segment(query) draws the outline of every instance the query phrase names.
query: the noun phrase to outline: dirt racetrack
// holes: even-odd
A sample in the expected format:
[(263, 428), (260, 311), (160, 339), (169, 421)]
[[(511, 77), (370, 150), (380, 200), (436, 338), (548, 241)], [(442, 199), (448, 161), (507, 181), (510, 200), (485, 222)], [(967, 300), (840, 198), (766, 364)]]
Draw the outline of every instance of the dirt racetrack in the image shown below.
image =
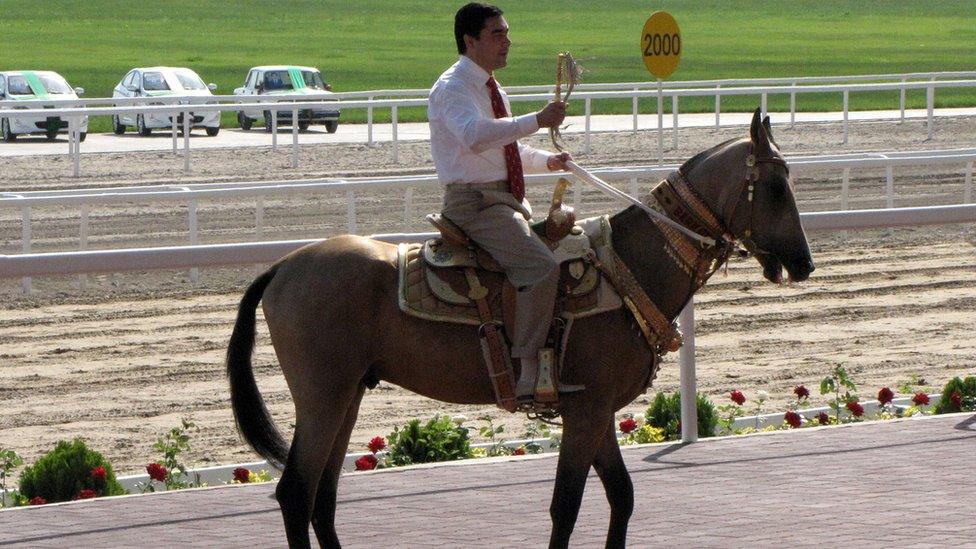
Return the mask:
[[(182, 271), (88, 276), (83, 288), (76, 278), (35, 278), (31, 295), (22, 295), (20, 281), (0, 279), (0, 447), (14, 449), (31, 462), (61, 439), (84, 437), (123, 473), (136, 473), (158, 457), (151, 443), (185, 416), (198, 424), (186, 462), (193, 466), (254, 460), (254, 454), (238, 439), (230, 412), (222, 361), (238, 299), (258, 268), (204, 270), (197, 285)], [(754, 260), (733, 262), (726, 277), (718, 273), (697, 298), (698, 385), (718, 403), (733, 389), (743, 390), (751, 401), (760, 388), (771, 393), (766, 409), (781, 410), (798, 383), (812, 388), (815, 404), (822, 402), (815, 388), (834, 364), (845, 363), (859, 384), (861, 398), (873, 398), (880, 386), (896, 387), (912, 379), (936, 391), (950, 376), (976, 373), (976, 230), (971, 224), (933, 227), (808, 235), (818, 269), (808, 282), (785, 287), (765, 283)], [(183, 176), (181, 159), (158, 152), (84, 156), (81, 179), (68, 178), (69, 163), (59, 158), (0, 158), (0, 191), (103, 187), (127, 184), (230, 181), (431, 172), (427, 143), (400, 144), (401, 164), (393, 164), (385, 144), (373, 149), (357, 145), (303, 147), (301, 174), (290, 169), (291, 151), (263, 149), (195, 151), (193, 175)], [(940, 120), (935, 140), (926, 141), (922, 122), (854, 124), (850, 147), (841, 146), (839, 124), (816, 124), (773, 130), (787, 155), (976, 147), (976, 120)], [(92, 207), (90, 248), (176, 244), (186, 241), (186, 206), (168, 203)], [(365, 397), (350, 450), (361, 450), (371, 436), (386, 434), (409, 419), (441, 413), (465, 415), (472, 420), (486, 413), (506, 427), (506, 438), (522, 436), (526, 419), (485, 406), (471, 407), (438, 403), (383, 383)], [(325, 237), (345, 232), (346, 195), (319, 194), (266, 198), (264, 240)], [(412, 196), (417, 222), (403, 226), (403, 191), (357, 194), (359, 233), (425, 230), (421, 213), (438, 209), (440, 192), (419, 190)], [(896, 170), (897, 206), (959, 203), (963, 195), (963, 166)], [(254, 202), (242, 200), (200, 204), (201, 243), (243, 241), (253, 238)], [(656, 144), (655, 134), (644, 132), (637, 139), (628, 133), (597, 135), (590, 155), (576, 156), (586, 166), (651, 164)], [(31, 213), (34, 251), (72, 250), (78, 246), (78, 208), (39, 208)], [(294, 411), (261, 322), (255, 368), (267, 403), (282, 429), (288, 432)], [(797, 174), (800, 211), (838, 209), (840, 170)], [(884, 172), (878, 170), (853, 171), (851, 207), (884, 207)], [(746, 130), (682, 130), (679, 149), (666, 153), (674, 162)], [(20, 252), (20, 211), (0, 210), (0, 253)], [(676, 391), (678, 380), (676, 358), (668, 357), (654, 389), (623, 411), (643, 411), (655, 390)], [(585, 217), (620, 209), (595, 192), (584, 190), (579, 211)], [(543, 188), (529, 192), (535, 205), (545, 200)], [(571, 150), (581, 149), (581, 137), (567, 138)], [(654, 182), (640, 181), (642, 193)]]

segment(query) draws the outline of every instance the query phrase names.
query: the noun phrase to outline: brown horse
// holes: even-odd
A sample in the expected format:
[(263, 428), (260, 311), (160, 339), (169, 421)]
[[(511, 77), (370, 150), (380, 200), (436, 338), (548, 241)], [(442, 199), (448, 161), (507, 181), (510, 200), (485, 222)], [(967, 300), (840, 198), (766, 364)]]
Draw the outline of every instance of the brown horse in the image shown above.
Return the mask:
[[(397, 306), (397, 247), (358, 236), (339, 236), (305, 247), (285, 257), (253, 282), (243, 297), (226, 358), (232, 404), (240, 433), (259, 454), (285, 471), (276, 489), (290, 547), (310, 547), (310, 521), (321, 547), (340, 547), (334, 522), (340, 470), (365, 389), (380, 379), (434, 399), (461, 404), (494, 404), (494, 394), (484, 366), (478, 337), (473, 327), (425, 320), (405, 315)], [(645, 391), (653, 354), (625, 308), (576, 321), (566, 350), (561, 380), (586, 386), (583, 391), (561, 395), (558, 409), (563, 421), (563, 433), (550, 512), (553, 525), (549, 547), (566, 547), (575, 524), (589, 468), (594, 466), (604, 486), (612, 512), (606, 546), (624, 547), (628, 522), (633, 508), (633, 487), (615, 439), (614, 413)], [(814, 267), (794, 199), (788, 169), (771, 137), (768, 121), (756, 111), (748, 138), (730, 140), (701, 153), (684, 164), (680, 171), (722, 225), (725, 231), (754, 251), (767, 279), (779, 283), (784, 267), (795, 282), (806, 279)], [(614, 249), (658, 308), (672, 321), (698, 287), (662, 250), (665, 236), (642, 210), (633, 205), (611, 217)], [(290, 449), (275, 426), (255, 383), (251, 365), (257, 304), (262, 302), (271, 338), (296, 408), (295, 433)]]

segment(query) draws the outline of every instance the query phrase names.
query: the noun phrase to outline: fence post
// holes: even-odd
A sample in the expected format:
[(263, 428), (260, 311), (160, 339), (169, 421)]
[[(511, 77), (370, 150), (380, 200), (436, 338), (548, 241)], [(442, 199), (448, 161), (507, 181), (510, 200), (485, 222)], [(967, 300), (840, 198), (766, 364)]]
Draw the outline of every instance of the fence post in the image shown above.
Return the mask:
[(638, 197), (639, 192), (638, 177), (630, 177), (630, 194), (635, 197)]
[(662, 80), (658, 79), (657, 113), (658, 115), (658, 164), (663, 166), (663, 87)]
[[(794, 128), (795, 123), (796, 105), (796, 92), (792, 91), (790, 95), (790, 129)], [(792, 86), (797, 86), (796, 82), (792, 82)]]
[(716, 85), (715, 106), (715, 129), (717, 132), (720, 128), (720, 102), (721, 98), (720, 91), (721, 85)]
[(406, 187), (404, 202), (405, 202), (404, 209), (404, 224), (409, 225), (413, 216), (413, 186)]
[(190, 173), (190, 148), (189, 144), (191, 131), (190, 116), (189, 111), (183, 111), (184, 153), (184, 173)]
[(927, 118), (928, 134), (927, 139), (932, 141), (934, 133), (934, 101), (935, 89), (932, 85), (927, 88)]
[(678, 147), (678, 127), (679, 123), (678, 118), (678, 104), (679, 98), (677, 94), (672, 96), (673, 131), (673, 141), (672, 148), (675, 152)]
[(841, 186), (841, 201), (840, 205), (842, 210), (849, 210), (849, 194), (850, 168), (844, 168)]
[(391, 108), (391, 115), (392, 123), (391, 127), (392, 133), (392, 148), (393, 162), (398, 164), (398, 133), (397, 129), (398, 119), (397, 121), (398, 115), (397, 105), (393, 105)]
[(278, 129), (277, 124), (277, 109), (271, 110), (272, 136), (272, 150), (275, 151), (277, 150), (277, 133)]
[(843, 144), (847, 145), (849, 141), (849, 90), (844, 90), (843, 95)]
[(973, 185), (973, 171), (974, 163), (975, 162), (971, 161), (967, 163), (965, 179), (964, 196), (964, 203), (972, 203)]
[(638, 130), (638, 96), (636, 95), (640, 88), (635, 88), (634, 91), (635, 95), (632, 99), (633, 127), (633, 132), (636, 137)]
[(698, 440), (697, 401), (697, 396), (695, 362), (694, 299), (692, 298), (681, 312), (679, 316), (679, 322), (682, 332), (683, 344), (679, 352), (680, 372), (681, 416), (681, 434), (683, 443), (691, 443)]
[(356, 234), (357, 229), (356, 216), (356, 200), (354, 190), (347, 190), (347, 234)]
[[(80, 210), (79, 244), (79, 251), (83, 251), (87, 249), (87, 245), (89, 233), (89, 218), (90, 206), (87, 204), (82, 204)], [(78, 275), (79, 288), (83, 290), (87, 287), (87, 274)]]
[(590, 134), (591, 124), (591, 99), (586, 97), (585, 102), (585, 137), (583, 151), (587, 155), (591, 149), (591, 138)]
[(259, 241), (263, 240), (264, 230), (264, 197), (260, 195), (256, 198), (255, 211), (255, 218), (256, 240)]
[(900, 123), (904, 123), (905, 119), (906, 99), (906, 89), (904, 85), (907, 81), (907, 77), (902, 77), (901, 82), (903, 86), (900, 91)]
[(768, 102), (768, 96), (766, 92), (761, 93), (761, 113), (764, 115), (768, 114), (768, 110), (767, 106)]
[[(198, 245), (198, 230), (197, 207), (197, 203), (196, 199), (191, 199), (188, 204), (188, 219), (190, 238), (190, 245)], [(199, 270), (196, 266), (190, 269), (190, 276), (191, 282), (195, 284), (199, 282)], [(184, 117), (184, 121), (186, 121), (186, 117)]]
[(176, 156), (178, 155), (178, 142), (177, 117), (174, 112), (171, 118), (171, 135), (172, 139), (173, 155)]
[(292, 108), (292, 129), (293, 151), (292, 167), (298, 169), (298, 136), (299, 122), (298, 118), (299, 114), (297, 108)]
[[(74, 137), (74, 156), (73, 173), (74, 177), (80, 177), (80, 129), (81, 121), (80, 117), (74, 117), (75, 126)], [(69, 142), (71, 138), (70, 131), (69, 133)]]
[(886, 208), (890, 209), (894, 207), (894, 198), (893, 175), (893, 169), (891, 165), (886, 167)]
[[(26, 254), (30, 253), (31, 249), (31, 227), (30, 223), (31, 211), (29, 206), (22, 208), (22, 251)], [(24, 294), (30, 294), (31, 290), (31, 277), (24, 277), (22, 280), (22, 288)]]
[[(367, 118), (368, 146), (373, 146), (373, 107), (371, 103), (367, 110)], [(372, 103), (374, 96), (370, 95), (366, 98)]]

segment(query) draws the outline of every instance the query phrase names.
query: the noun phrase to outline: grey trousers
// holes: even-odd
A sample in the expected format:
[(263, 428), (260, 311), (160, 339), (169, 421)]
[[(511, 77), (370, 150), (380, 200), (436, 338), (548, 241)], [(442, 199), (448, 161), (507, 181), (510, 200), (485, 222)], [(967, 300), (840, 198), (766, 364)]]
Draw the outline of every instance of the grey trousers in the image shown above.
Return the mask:
[(544, 347), (552, 317), (560, 270), (552, 251), (531, 229), (527, 220), (531, 217), (531, 210), (527, 202), (518, 202), (508, 191), (507, 181), (489, 183), (465, 183), (448, 185), (445, 190), (442, 214), (462, 228), (469, 237), (493, 256), (504, 269), (507, 277), (517, 289), (515, 323), (512, 333), (512, 357), (536, 357), (539, 349)]

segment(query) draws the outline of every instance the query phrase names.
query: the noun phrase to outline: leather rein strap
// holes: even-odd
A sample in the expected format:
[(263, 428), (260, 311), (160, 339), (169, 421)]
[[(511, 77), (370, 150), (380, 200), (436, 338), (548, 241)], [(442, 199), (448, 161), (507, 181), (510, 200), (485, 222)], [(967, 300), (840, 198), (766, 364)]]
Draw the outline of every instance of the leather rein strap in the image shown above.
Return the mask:
[[(652, 190), (652, 197), (670, 218), (692, 231), (709, 236), (716, 242), (713, 246), (698, 245), (686, 236), (669, 225), (652, 217), (652, 220), (665, 237), (668, 254), (691, 279), (690, 297), (736, 252), (736, 239), (729, 229), (704, 201), (678, 169)], [(682, 344), (681, 335), (677, 328), (660, 310), (641, 287), (628, 267), (612, 249), (607, 248), (606, 254), (610, 269), (591, 252), (588, 259), (614, 287), (634, 317), (646, 341), (659, 357), (677, 350)], [(746, 159), (746, 177), (739, 191), (729, 219), (732, 219), (744, 191), (749, 191), (746, 199), (749, 204), (749, 225), (744, 232), (743, 245), (754, 253), (757, 249), (751, 239), (753, 219), (752, 208), (755, 186), (759, 175), (757, 163), (771, 163), (786, 166), (785, 161), (778, 157), (757, 157), (750, 152)]]

